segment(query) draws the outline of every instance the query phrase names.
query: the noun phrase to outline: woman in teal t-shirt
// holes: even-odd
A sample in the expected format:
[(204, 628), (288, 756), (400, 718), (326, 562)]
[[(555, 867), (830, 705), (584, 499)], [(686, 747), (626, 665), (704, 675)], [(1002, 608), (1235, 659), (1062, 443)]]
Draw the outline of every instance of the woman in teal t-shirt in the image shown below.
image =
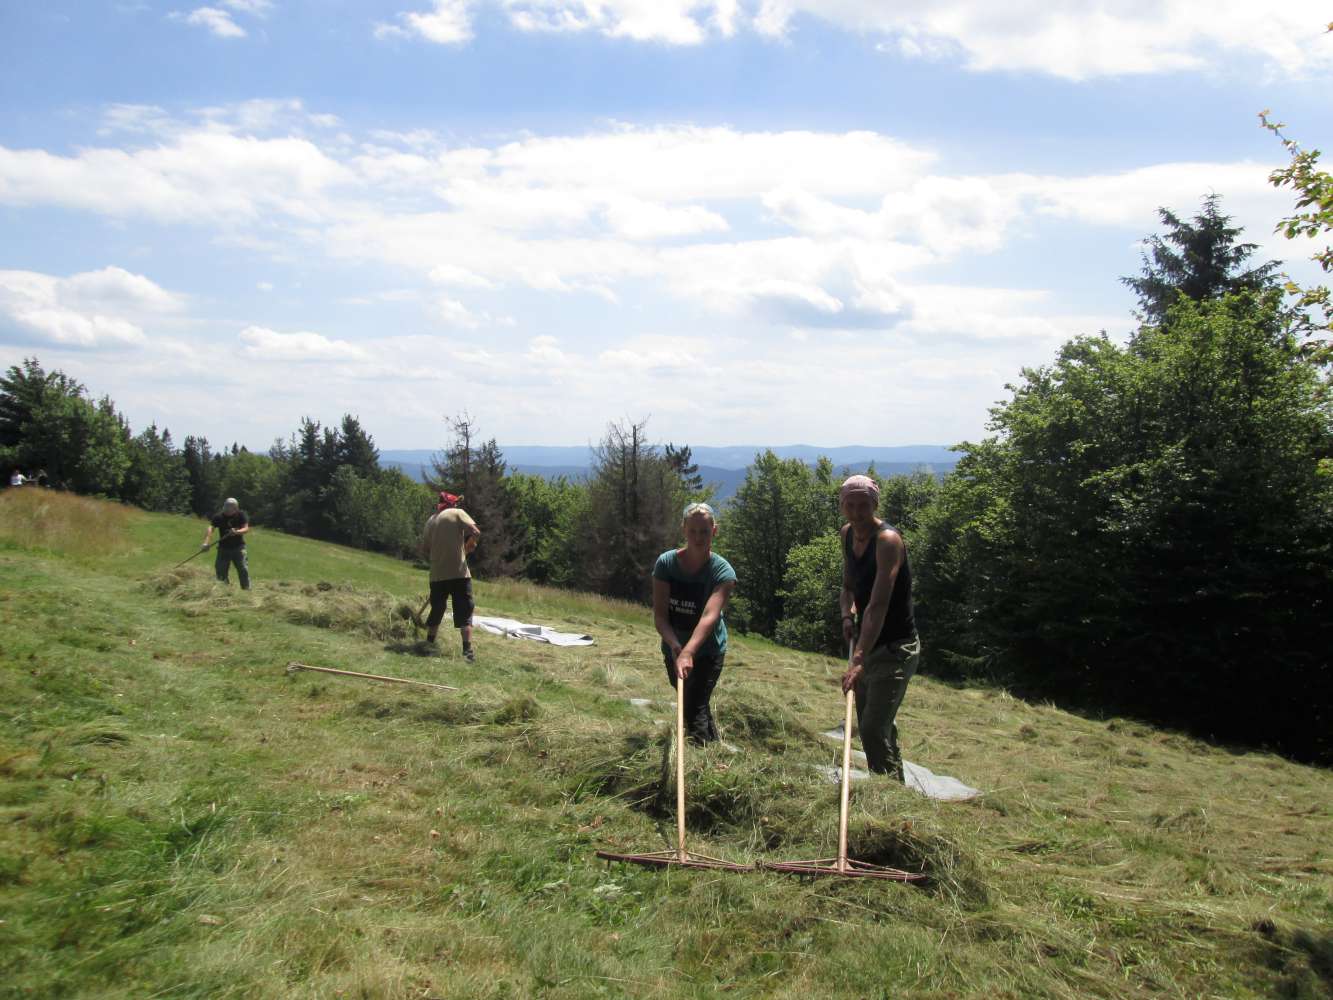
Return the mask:
[(658, 559), (653, 570), (654, 623), (660, 636), (669, 681), (674, 687), (678, 677), (682, 683), (685, 720), (691, 742), (702, 744), (719, 739), (710, 708), (711, 694), (721, 673), (728, 636), (722, 612), (736, 584), (736, 573), (726, 560), (712, 552), (711, 546), (717, 531), (715, 511), (706, 503), (690, 503), (683, 512), (682, 527), (686, 543), (683, 548), (667, 550)]

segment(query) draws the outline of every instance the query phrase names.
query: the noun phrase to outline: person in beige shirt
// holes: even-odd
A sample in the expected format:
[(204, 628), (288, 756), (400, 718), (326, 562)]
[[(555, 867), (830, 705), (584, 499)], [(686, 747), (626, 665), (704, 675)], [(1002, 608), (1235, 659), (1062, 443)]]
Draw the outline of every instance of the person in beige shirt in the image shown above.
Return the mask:
[(470, 663), (476, 661), (471, 641), (474, 604), (467, 555), (475, 548), (481, 532), (474, 521), (461, 507), (462, 497), (441, 491), (437, 512), (426, 522), (421, 549), (423, 557), (430, 562), (430, 614), (427, 620), (427, 643), (434, 643), (448, 603), (452, 598), (454, 624), (461, 634), (463, 657)]

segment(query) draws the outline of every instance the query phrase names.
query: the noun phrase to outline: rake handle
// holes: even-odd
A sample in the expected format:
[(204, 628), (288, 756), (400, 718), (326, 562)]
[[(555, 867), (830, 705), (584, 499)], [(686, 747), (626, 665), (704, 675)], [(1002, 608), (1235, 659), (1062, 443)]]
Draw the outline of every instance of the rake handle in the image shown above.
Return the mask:
[(220, 544), (222, 540), (230, 536), (233, 532), (228, 532), (227, 534), (219, 536), (217, 542), (209, 542), (205, 544), (191, 555), (172, 568), (179, 568), (216, 544)]
[(676, 721), (677, 771), (676, 776), (677, 810), (678, 860), (683, 863), (687, 860), (685, 825), (685, 812), (686, 804), (685, 795), (684, 732), (684, 681), (677, 668), (676, 685)]
[[(848, 871), (847, 850), (849, 807), (851, 747), (851, 732), (854, 701), (854, 690), (850, 687), (845, 694), (845, 709), (840, 800), (839, 839), (837, 866), (839, 873)], [(854, 650), (854, 644), (849, 642), (848, 665), (850, 670)]]
[(402, 678), (314, 666), (292, 661), (287, 665), (287, 673), (298, 671), (309, 671), (374, 680), (384, 682), (426, 687), (451, 691), (459, 691), (456, 687)]

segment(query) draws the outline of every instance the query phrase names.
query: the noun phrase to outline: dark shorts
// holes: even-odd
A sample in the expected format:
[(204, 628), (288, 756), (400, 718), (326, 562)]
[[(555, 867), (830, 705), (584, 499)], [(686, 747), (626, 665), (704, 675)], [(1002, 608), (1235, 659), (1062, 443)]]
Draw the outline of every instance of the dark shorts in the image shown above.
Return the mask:
[(427, 624), (432, 628), (438, 625), (444, 616), (448, 601), (452, 600), (454, 627), (460, 629), (471, 624), (472, 615), (475, 607), (472, 592), (472, 581), (470, 577), (430, 582), (430, 597), (431, 611)]

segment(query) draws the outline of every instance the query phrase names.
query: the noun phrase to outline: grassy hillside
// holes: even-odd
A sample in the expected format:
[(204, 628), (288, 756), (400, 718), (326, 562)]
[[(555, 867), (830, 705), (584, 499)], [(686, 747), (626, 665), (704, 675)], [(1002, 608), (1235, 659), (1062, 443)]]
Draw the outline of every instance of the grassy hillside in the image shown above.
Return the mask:
[[(924, 886), (610, 866), (593, 858), (598, 848), (648, 852), (672, 846), (672, 792), (661, 783), (670, 699), (648, 614), (632, 606), (517, 584), (478, 584), (479, 610), (595, 634), (597, 646), (563, 650), (479, 635), (477, 664), (464, 664), (448, 631), (439, 656), (421, 655), (397, 606), (424, 596), (425, 574), (397, 561), (256, 529), (250, 541), (253, 592), (215, 585), (208, 555), (172, 570), (199, 543), (203, 524), (33, 491), (0, 496), (0, 997), (1139, 997), (1328, 997), (1333, 976), (1333, 775), (1260, 753), (1236, 753), (1133, 723), (1081, 718), (996, 693), (915, 680), (901, 714), (907, 758), (988, 790), (975, 802), (941, 804), (877, 779), (853, 788), (852, 855), (926, 871)], [(691, 755), (689, 828), (695, 850), (739, 861), (827, 856), (835, 851), (838, 791), (818, 775), (839, 750), (817, 734), (840, 721), (839, 664), (744, 638), (736, 641), (715, 701), (725, 738), (742, 749)], [(289, 660), (458, 685), (457, 695), (284, 670)]]

